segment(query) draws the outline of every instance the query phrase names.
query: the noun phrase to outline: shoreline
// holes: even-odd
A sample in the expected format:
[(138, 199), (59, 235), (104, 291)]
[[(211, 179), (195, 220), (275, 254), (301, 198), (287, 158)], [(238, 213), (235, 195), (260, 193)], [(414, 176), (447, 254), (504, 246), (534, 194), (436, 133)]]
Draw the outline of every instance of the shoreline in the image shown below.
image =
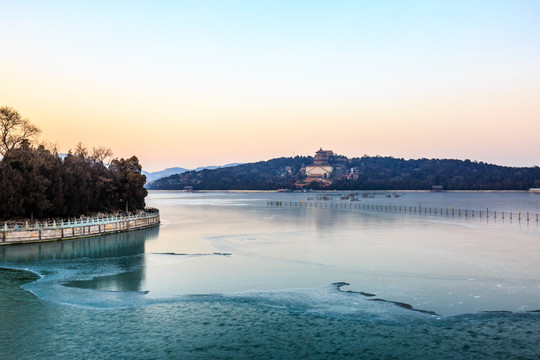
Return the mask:
[(299, 191), (262, 190), (188, 190), (190, 191), (182, 190), (159, 190), (147, 190), (150, 192), (167, 192), (190, 193), (341, 193), (356, 193), (360, 192), (377, 193), (454, 193), (529, 193), (533, 194), (533, 192), (526, 190), (445, 190), (441, 191), (423, 190), (313, 190), (305, 192)]
[(110, 215), (104, 218), (88, 218), (65, 223), (64, 221), (51, 223), (47, 222), (41, 224), (36, 223), (29, 226), (27, 223), (19, 228), (17, 224), (9, 227), (6, 221), (0, 231), (0, 246), (7, 245), (50, 242), (86, 238), (117, 233), (140, 230), (149, 228), (159, 226), (160, 222), (160, 217), (159, 210), (155, 209), (147, 209), (149, 210), (139, 215), (117, 216)]

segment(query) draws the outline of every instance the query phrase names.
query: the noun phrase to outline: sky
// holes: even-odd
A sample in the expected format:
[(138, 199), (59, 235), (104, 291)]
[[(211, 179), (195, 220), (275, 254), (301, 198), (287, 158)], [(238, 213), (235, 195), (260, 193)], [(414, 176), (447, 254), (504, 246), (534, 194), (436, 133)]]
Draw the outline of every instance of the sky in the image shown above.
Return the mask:
[(361, 1), (209, 1), (55, 1), (1, 0), (0, 21), (0, 106), (12, 107), (42, 130), (40, 138), (66, 152), (80, 142), (89, 147), (108, 146), (117, 157), (138, 156), (145, 170), (155, 171), (174, 166), (191, 167), (266, 160), (282, 156), (311, 155), (321, 147), (349, 157), (375, 155), (405, 158), (438, 158), (467, 159), (512, 166), (540, 166), (540, 1), (473, 1)]

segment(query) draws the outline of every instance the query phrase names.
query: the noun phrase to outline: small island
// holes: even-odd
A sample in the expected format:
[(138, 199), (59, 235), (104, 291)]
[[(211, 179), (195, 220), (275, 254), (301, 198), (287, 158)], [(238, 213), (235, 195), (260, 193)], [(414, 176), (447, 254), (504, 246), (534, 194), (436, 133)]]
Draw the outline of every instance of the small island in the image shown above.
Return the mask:
[(141, 174), (142, 168), (136, 155), (126, 159), (112, 158), (112, 151), (104, 147), (96, 147), (90, 150), (80, 143), (66, 154), (59, 154), (56, 148), (37, 143), (36, 138), (41, 131), (11, 107), (0, 107), (0, 208), (1, 244), (41, 241), (49, 241), (91, 236), (122, 231), (134, 230), (159, 225), (159, 210), (146, 208), (145, 199), (148, 192), (144, 187), (146, 176)]

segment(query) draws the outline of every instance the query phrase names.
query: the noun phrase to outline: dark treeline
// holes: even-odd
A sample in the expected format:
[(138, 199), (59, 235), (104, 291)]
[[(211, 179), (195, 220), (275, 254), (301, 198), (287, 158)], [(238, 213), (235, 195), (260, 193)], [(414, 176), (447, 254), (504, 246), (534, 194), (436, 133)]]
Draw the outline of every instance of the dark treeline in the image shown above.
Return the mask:
[[(536, 167), (522, 168), (508, 167), (467, 160), (431, 159), (406, 160), (398, 158), (377, 156), (373, 157), (368, 156), (348, 159), (342, 156), (335, 156), (329, 160), (334, 169), (330, 177), (332, 184), (326, 187), (315, 181), (309, 184), (306, 188), (330, 190), (430, 190), (435, 185), (441, 185), (447, 190), (527, 190), (532, 187), (540, 187), (540, 168)], [(282, 158), (261, 162), (240, 165), (235, 167), (184, 173), (163, 178), (148, 185), (149, 189), (182, 189), (186, 186), (192, 186), (194, 190), (260, 190), (295, 189), (295, 182), (304, 180), (306, 176), (300, 170), (303, 164), (307, 166), (313, 163), (313, 157), (296, 157), (294, 158)], [(354, 172), (355, 176), (346, 176)]]
[[(5, 219), (17, 217), (37, 218), (74, 217), (96, 212), (131, 211), (144, 208), (147, 192), (144, 186), (146, 179), (141, 173), (141, 166), (135, 156), (128, 159), (114, 159), (108, 165), (104, 160), (111, 155), (110, 150), (103, 148), (94, 148), (91, 154), (80, 143), (74, 152), (70, 151), (67, 155), (61, 156), (54, 150), (49, 150), (42, 145), (36, 146), (31, 144), (31, 137), (26, 135), (23, 126), (31, 126), (26, 119), (22, 124), (19, 115), (13, 109), (4, 107), (0, 111), (0, 152), (2, 156), (0, 163), (0, 218)], [(35, 134), (39, 132), (34, 126)]]
[[(166, 177), (155, 181), (146, 186), (150, 189), (169, 190), (182, 189), (186, 186), (191, 186), (196, 190), (272, 190), (284, 188), (291, 188), (294, 183), (298, 178), (298, 173), (303, 164), (313, 162), (313, 157), (302, 157), (298, 156), (293, 158), (281, 158), (229, 167), (210, 170), (206, 169), (201, 171), (191, 171)], [(288, 167), (291, 168), (291, 173), (286, 172)]]
[(353, 158), (348, 160), (347, 165), (359, 169), (359, 175), (357, 180), (336, 179), (330, 188), (343, 190), (352, 189), (389, 190), (430, 190), (435, 185), (440, 185), (447, 190), (527, 190), (533, 187), (540, 187), (540, 167), (509, 167), (467, 160), (443, 159), (416, 159), (406, 160), (398, 158), (377, 156), (373, 157), (365, 156), (361, 158)]

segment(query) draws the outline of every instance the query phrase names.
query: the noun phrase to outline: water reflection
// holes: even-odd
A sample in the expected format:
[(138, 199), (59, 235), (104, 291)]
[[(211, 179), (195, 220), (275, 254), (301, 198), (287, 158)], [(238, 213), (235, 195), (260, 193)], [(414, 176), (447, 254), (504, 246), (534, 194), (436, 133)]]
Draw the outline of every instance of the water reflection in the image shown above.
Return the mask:
[[(59, 274), (65, 273), (63, 269), (80, 269), (75, 272), (75, 277), (88, 273), (84, 280), (65, 278), (57, 275), (51, 281), (71, 287), (112, 291), (141, 291), (141, 287), (145, 277), (144, 262), (145, 242), (157, 238), (159, 231), (159, 227), (96, 237), (55, 242), (13, 245), (0, 247), (0, 266), (30, 268), (42, 273), (41, 269), (46, 269), (49, 274), (51, 270)], [(99, 276), (99, 271), (93, 274), (96, 266), (114, 270), (115, 275)]]
[(145, 241), (157, 238), (159, 231), (159, 227), (156, 227), (147, 229), (82, 239), (69, 240), (54, 242), (12, 245), (0, 247), (0, 263), (25, 263), (37, 261), (61, 259), (65, 259), (88, 258), (92, 259), (118, 257), (142, 254), (145, 252)]

